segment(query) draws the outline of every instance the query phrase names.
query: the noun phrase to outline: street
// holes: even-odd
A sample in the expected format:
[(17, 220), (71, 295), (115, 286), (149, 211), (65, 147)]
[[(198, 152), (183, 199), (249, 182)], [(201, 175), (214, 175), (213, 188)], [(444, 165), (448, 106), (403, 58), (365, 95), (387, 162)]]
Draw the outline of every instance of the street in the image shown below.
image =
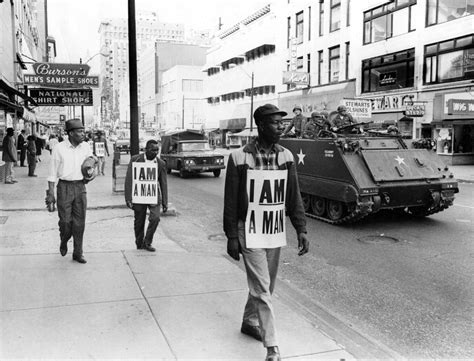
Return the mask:
[[(474, 229), (474, 184), (460, 183), (460, 193), (456, 195), (455, 205), (443, 212), (421, 219), (383, 214), (377, 214), (351, 226), (334, 226), (308, 218), (308, 232), (312, 241), (309, 254), (301, 258), (297, 256), (296, 240), (291, 223), (287, 222), (287, 246), (282, 253), (279, 278), (285, 284), (299, 291), (314, 304), (314, 308), (329, 313), (348, 327), (383, 344), (407, 358), (468, 358), (474, 356), (472, 344), (472, 315), (474, 295), (472, 252), (472, 236)], [(162, 223), (166, 235), (191, 251), (226, 253), (226, 241), (222, 228), (223, 196), (225, 171), (218, 179), (209, 174), (196, 175), (188, 179), (181, 179), (176, 172), (169, 175), (170, 201), (175, 204), (179, 216)]]

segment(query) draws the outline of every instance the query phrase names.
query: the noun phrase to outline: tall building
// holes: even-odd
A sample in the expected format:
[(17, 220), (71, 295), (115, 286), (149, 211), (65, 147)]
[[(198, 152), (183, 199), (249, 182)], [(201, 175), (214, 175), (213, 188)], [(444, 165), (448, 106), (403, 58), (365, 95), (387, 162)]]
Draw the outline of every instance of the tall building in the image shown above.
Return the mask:
[[(100, 38), (100, 52), (106, 56), (101, 57), (101, 64), (100, 69), (101, 77), (100, 82), (101, 86), (100, 90), (101, 96), (101, 114), (105, 119), (103, 124), (109, 126), (114, 122), (119, 121), (122, 114), (120, 114), (120, 86), (124, 81), (128, 81), (128, 19), (108, 19), (102, 21), (99, 28)], [(141, 54), (148, 47), (153, 47), (156, 40), (167, 41), (180, 42), (184, 41), (184, 25), (180, 24), (164, 23), (160, 22), (155, 12), (137, 11), (136, 20), (137, 61), (140, 61)], [(140, 93), (140, 80), (139, 78), (138, 90)]]
[(278, 24), (274, 5), (267, 5), (250, 14), (237, 23), (216, 33), (212, 40), (212, 45), (207, 54), (206, 65), (203, 70), (206, 74), (204, 87), (207, 100), (206, 115), (206, 128), (219, 127), (224, 133), (238, 131), (252, 126), (252, 109), (269, 102), (276, 103), (278, 98), (277, 85), (281, 80), (281, 73), (283, 69), (276, 51), (277, 34)]
[(302, 104), (305, 115), (309, 116), (311, 111), (326, 109), (332, 112), (345, 98), (360, 100), (370, 104), (371, 120), (377, 124), (396, 124), (402, 132), (416, 138), (433, 138), (437, 143), (437, 151), (447, 163), (455, 164), (468, 163), (474, 164), (474, 95), (472, 89), (474, 77), (474, 38), (473, 25), (474, 1), (430, 0), (356, 0), (321, 0), (317, 2), (306, 0), (289, 0), (280, 8), (278, 45), (283, 63), (288, 69), (311, 74), (308, 86), (292, 88), (289, 84), (279, 84), (279, 106), (288, 111), (295, 104)]

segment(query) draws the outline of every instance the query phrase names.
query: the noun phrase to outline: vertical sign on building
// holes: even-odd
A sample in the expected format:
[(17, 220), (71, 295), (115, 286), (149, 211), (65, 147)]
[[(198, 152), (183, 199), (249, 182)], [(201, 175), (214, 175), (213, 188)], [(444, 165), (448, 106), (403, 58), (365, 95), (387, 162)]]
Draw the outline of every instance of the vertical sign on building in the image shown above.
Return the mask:
[(289, 52), (290, 50), (290, 71), (296, 71), (297, 69), (297, 39), (295, 38), (291, 38), (290, 43)]

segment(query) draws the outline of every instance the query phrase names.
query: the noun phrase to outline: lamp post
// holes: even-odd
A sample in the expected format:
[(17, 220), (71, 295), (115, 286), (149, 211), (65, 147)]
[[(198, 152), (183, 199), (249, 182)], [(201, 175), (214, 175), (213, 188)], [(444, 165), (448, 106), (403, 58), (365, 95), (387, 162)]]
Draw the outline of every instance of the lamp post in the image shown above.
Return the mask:
[[(239, 68), (242, 72), (250, 78), (251, 78), (250, 101), (250, 133), (254, 132), (253, 131), (253, 119), (254, 93), (254, 71), (252, 71), (250, 75), (244, 70), (241, 68)], [(233, 68), (237, 67), (237, 64), (233, 63), (231, 63), (229, 68)]]

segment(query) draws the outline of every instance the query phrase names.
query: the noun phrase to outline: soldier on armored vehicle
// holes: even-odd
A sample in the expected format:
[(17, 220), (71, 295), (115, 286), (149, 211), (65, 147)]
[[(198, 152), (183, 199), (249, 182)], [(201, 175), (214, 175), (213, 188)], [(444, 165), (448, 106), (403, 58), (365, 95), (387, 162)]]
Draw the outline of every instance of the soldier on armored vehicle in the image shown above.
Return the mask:
[[(303, 132), (303, 139), (314, 139), (322, 134), (327, 133), (331, 127), (331, 123), (327, 120), (325, 118), (320, 112), (312, 112), (311, 117), (305, 125)], [(320, 131), (324, 131), (323, 133)]]
[(332, 125), (331, 130), (336, 133), (344, 134), (353, 133), (364, 133), (359, 126), (363, 124), (361, 124), (356, 122), (353, 118), (351, 114), (347, 112), (347, 108), (343, 105), (337, 107), (337, 112), (334, 116), (330, 116)]

